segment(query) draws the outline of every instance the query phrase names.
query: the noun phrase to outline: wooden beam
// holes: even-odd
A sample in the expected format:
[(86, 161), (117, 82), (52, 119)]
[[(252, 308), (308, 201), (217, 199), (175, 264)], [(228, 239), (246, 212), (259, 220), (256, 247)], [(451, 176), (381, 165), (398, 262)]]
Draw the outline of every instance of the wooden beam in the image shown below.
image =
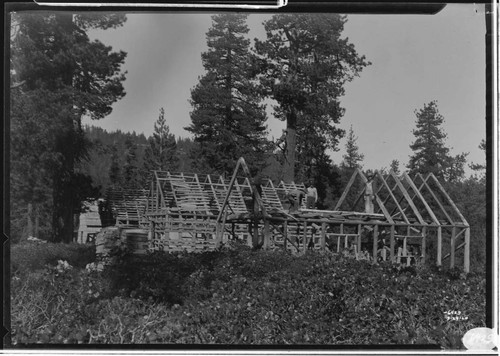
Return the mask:
[(467, 273), (471, 272), (470, 271), (470, 228), (467, 228), (465, 232), (464, 245), (465, 243), (464, 250), (464, 271)]
[(404, 172), (403, 175), (404, 178), (410, 186), (414, 191), (415, 195), (419, 197), (427, 211), (436, 225), (440, 225), (440, 224), (437, 218), (425, 199), (420, 192), (406, 172)]
[(303, 226), (304, 231), (303, 232), (303, 252), (305, 255), (307, 248), (307, 221), (304, 221)]
[(378, 252), (377, 254), (378, 246), (378, 225), (375, 225), (373, 231), (373, 263), (376, 264), (377, 264)]
[(355, 170), (341, 196), (334, 209), (335, 210), (339, 210), (349, 191), (355, 180), (357, 173), (358, 175), (358, 170)]
[(395, 233), (395, 226), (393, 225), (391, 225), (390, 232), (390, 259), (393, 264), (395, 261), (395, 241), (394, 237)]
[(453, 268), (455, 265), (455, 251), (456, 233), (456, 228), (454, 227), (453, 226), (452, 231), (450, 245), (451, 246), (450, 253), (450, 268)]
[(423, 227), (422, 232), (422, 239), (421, 252), (422, 262), (425, 263), (426, 255), (426, 243), (427, 231), (427, 227)]
[(417, 188), (421, 191), (424, 186), (425, 186), (430, 193), (434, 200), (438, 205), (450, 224), (451, 224), (455, 223), (453, 221), (437, 197), (434, 192), (420, 173), (419, 172), (416, 176), (422, 180), (422, 184), (420, 188)]
[(358, 224), (358, 230), (357, 247), (357, 254), (359, 255), (361, 252), (361, 242), (362, 228), (362, 224)]
[(392, 224), (395, 223), (394, 222), (391, 216), (387, 210), (385, 206), (378, 195), (375, 195), (375, 199), (377, 202), (385, 217), (391, 225)]
[(468, 222), (466, 220), (461, 213), (453, 201), (449, 196), (440, 183), (434, 175), (435, 174), (429, 173), (428, 177), (430, 176), (435, 182), (436, 184), (443, 194), (447, 199), (449, 203), (460, 218), (463, 224), (469, 226)]
[[(397, 208), (402, 215), (403, 218), (406, 223), (409, 224), (409, 222), (403, 210), (393, 193), (385, 179), (379, 174), (380, 177), (382, 177), (382, 182), (384, 187), (388, 190), (389, 194), (389, 195), (382, 203), (384, 206), (390, 196), (392, 198), (397, 207)], [(380, 186), (379, 191), (383, 188), (381, 187)], [(395, 187), (397, 186), (396, 184)], [(393, 214), (388, 214), (391, 215)]]
[(288, 229), (288, 221), (284, 221), (283, 224), (283, 230), (284, 246), (284, 250), (287, 251)]
[(413, 201), (411, 199), (407, 191), (397, 177), (395, 177), (394, 173), (392, 173), (395, 180), (401, 192), (408, 203), (412, 209), (417, 218), (422, 225), (427, 225), (424, 221)]
[[(466, 244), (467, 243), (463, 242), (462, 243), (457, 246), (456, 245), (455, 251), (457, 251), (463, 248), (465, 248)], [(448, 258), (452, 255), (449, 253), (447, 254), (443, 257), (443, 260)]]
[[(340, 229), (339, 242), (342, 237), (343, 235), (345, 240), (347, 238), (346, 236), (345, 238), (344, 231), (344, 224), (340, 224)], [(344, 248), (346, 247), (345, 245), (345, 241), (344, 242)]]
[(264, 219), (264, 241), (263, 248), (266, 250), (270, 248), (270, 234), (269, 221), (268, 219)]
[(326, 250), (326, 230), (327, 226), (325, 222), (324, 221), (321, 225), (321, 235), (320, 240), (321, 250), (324, 251)]

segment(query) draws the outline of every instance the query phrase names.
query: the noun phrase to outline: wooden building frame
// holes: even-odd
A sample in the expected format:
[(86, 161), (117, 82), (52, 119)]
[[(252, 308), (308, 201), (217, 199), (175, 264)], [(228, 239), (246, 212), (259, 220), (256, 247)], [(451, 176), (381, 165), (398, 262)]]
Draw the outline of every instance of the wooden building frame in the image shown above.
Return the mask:
[(284, 248), (294, 253), (304, 253), (309, 249), (323, 251), (350, 252), (357, 258), (369, 258), (375, 263), (381, 260), (410, 264), (425, 261), (427, 244), (430, 238), (436, 241), (436, 264), (441, 266), (448, 257), (450, 267), (457, 265), (457, 251), (463, 248), (463, 269), (469, 273), (470, 228), (467, 222), (441, 184), (432, 173), (425, 176), (418, 174), (412, 179), (407, 173), (398, 176), (392, 171), (385, 174), (375, 171), (373, 178), (374, 185), (373, 198), (374, 212), (366, 213), (362, 204), (368, 179), (359, 168), (354, 171), (334, 210), (306, 209), (304, 203), (298, 213), (289, 213), (286, 196), (291, 189), (304, 188), (301, 184), (279, 182), (276, 186), (270, 179), (253, 180), (244, 159), (240, 157), (230, 180), (221, 176), (155, 171), (140, 221), (147, 221), (145, 225), (150, 231), (150, 238), (153, 248), (168, 251), (201, 251), (220, 247), (230, 239), (236, 238), (256, 241), (260, 238), (263, 242), (262, 248)]

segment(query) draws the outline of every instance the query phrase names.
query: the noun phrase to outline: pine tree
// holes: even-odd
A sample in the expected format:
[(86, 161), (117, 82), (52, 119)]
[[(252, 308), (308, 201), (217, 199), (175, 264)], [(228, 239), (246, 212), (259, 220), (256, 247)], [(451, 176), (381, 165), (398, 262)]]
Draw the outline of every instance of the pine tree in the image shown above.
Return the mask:
[(409, 147), (415, 152), (411, 157), (407, 166), (411, 175), (418, 173), (425, 175), (429, 173), (433, 173), (438, 178), (452, 182), (461, 179), (464, 174), (464, 166), (466, 162), (467, 153), (462, 153), (453, 157), (449, 155), (450, 149), (445, 146), (446, 133), (440, 128), (444, 121), (444, 117), (439, 113), (436, 100), (424, 105), (424, 109), (415, 110), (415, 114), (417, 118), (416, 125), (417, 129), (412, 131), (416, 139)]
[(395, 159), (391, 161), (390, 168), (396, 175), (400, 175), (400, 170), (399, 166), (400, 164), (398, 160)]
[(198, 146), (193, 152), (194, 163), (199, 171), (231, 174), (238, 159), (243, 156), (252, 172), (260, 170), (264, 165), (268, 149), (265, 107), (260, 104), (261, 96), (255, 82), (255, 72), (249, 47), (250, 41), (244, 37), (249, 30), (246, 24), (247, 14), (235, 14), (225, 13), (212, 16), (212, 26), (207, 33), (208, 50), (202, 54), (202, 60), (206, 73), (191, 92), (191, 103), (193, 107), (191, 114), (192, 123), (186, 129), (194, 134), (194, 139)]
[(359, 153), (359, 149), (357, 145), (357, 138), (354, 134), (353, 128), (351, 124), (348, 135), (347, 140), (345, 147), (346, 149), (346, 153), (343, 157), (343, 161), (341, 164), (343, 167), (351, 171), (357, 168), (361, 168), (360, 162), (362, 162), (364, 158), (363, 154)]
[(164, 116), (165, 112), (163, 108), (161, 108), (158, 118), (154, 125), (154, 130), (153, 134), (149, 139), (149, 146), (146, 148), (144, 162), (144, 167), (146, 172), (150, 172), (155, 170), (164, 171), (176, 171), (178, 167), (177, 148), (175, 137), (170, 131)]
[[(486, 168), (486, 164), (484, 163), (480, 164), (474, 163), (472, 163), (468, 166), (474, 171), (480, 173), (480, 175), (479, 179), (481, 180), (485, 180), (486, 178), (485, 172)], [(479, 146), (478, 147), (484, 152), (485, 156), (485, 161), (486, 159), (486, 140), (482, 139)]]
[(305, 165), (320, 152), (329, 149), (336, 150), (340, 139), (344, 133), (337, 125), (345, 111), (340, 105), (340, 98), (344, 93), (344, 85), (358, 75), (364, 67), (370, 64), (364, 57), (357, 54), (353, 44), (340, 37), (347, 20), (346, 16), (333, 14), (277, 14), (264, 23), (267, 37), (266, 41), (256, 41), (256, 49), (260, 56), (259, 62), (262, 86), (270, 97), (278, 102), (273, 114), (279, 119), (286, 122), (286, 128), (284, 154), (284, 181), (295, 180), (296, 167)]
[(137, 145), (131, 135), (128, 135), (125, 142), (126, 149), (125, 154), (124, 177), (124, 183), (126, 187), (131, 188), (138, 188), (140, 184), (139, 181), (139, 176), (137, 158)]
[(118, 150), (114, 144), (111, 149), (111, 164), (109, 172), (109, 176), (111, 184), (114, 187), (121, 187), (123, 183), (121, 167), (120, 160), (120, 158), (118, 154)]
[[(86, 31), (92, 28), (107, 28), (119, 26), (126, 20), (124, 15), (72, 14), (68, 12), (20, 12), (11, 14), (11, 85), (14, 89), (11, 96), (12, 139), (15, 150), (12, 154), (13, 161), (11, 172), (13, 176), (43, 176), (43, 184), (36, 187), (51, 196), (49, 209), (52, 213), (52, 241), (72, 241), (73, 229), (73, 214), (78, 212), (86, 193), (80, 190), (82, 178), (75, 166), (86, 156), (88, 144), (81, 127), (81, 117), (86, 114), (93, 119), (100, 119), (111, 112), (111, 105), (125, 95), (122, 84), (125, 77), (119, 70), (125, 59), (125, 52), (114, 52), (99, 41), (90, 41)], [(21, 150), (22, 143), (29, 140), (23, 127), (31, 121), (34, 135), (43, 142), (47, 150), (42, 152), (40, 147), (30, 145)], [(35, 166), (22, 168), (22, 161), (26, 158), (39, 155), (39, 160)], [(10, 189), (15, 196), (18, 187), (14, 183)], [(35, 195), (23, 199), (31, 200), (38, 199)], [(43, 129), (44, 125), (50, 128), (49, 132)]]
[(425, 104), (423, 109), (419, 111), (415, 110), (415, 114), (417, 117), (416, 125), (417, 129), (412, 132), (417, 139), (409, 146), (415, 153), (411, 156), (407, 167), (412, 175), (419, 173), (425, 174), (431, 172), (438, 177), (443, 178), (445, 170), (449, 161), (448, 156), (449, 149), (445, 146), (444, 142), (447, 136), (440, 127), (444, 121), (444, 117), (439, 114), (436, 101), (432, 101), (428, 104)]

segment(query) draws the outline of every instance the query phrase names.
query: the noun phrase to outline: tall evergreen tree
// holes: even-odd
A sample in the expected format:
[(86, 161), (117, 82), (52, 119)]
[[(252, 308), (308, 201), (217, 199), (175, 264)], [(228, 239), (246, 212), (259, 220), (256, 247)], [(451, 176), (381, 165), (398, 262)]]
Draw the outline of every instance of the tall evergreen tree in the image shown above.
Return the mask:
[(359, 153), (359, 149), (357, 145), (357, 138), (354, 134), (353, 128), (351, 124), (348, 135), (347, 140), (345, 147), (346, 149), (346, 153), (347, 154), (343, 155), (343, 160), (341, 166), (348, 169), (348, 170), (352, 171), (356, 168), (361, 168), (360, 162), (362, 162), (364, 158), (363, 154)]
[(119, 187), (121, 186), (123, 181), (122, 175), (121, 164), (120, 166), (118, 151), (115, 145), (114, 144), (111, 148), (111, 163), (109, 171), (109, 176), (111, 184), (114, 187)]
[(432, 173), (438, 178), (452, 182), (461, 179), (464, 174), (464, 166), (466, 162), (467, 153), (462, 153), (453, 157), (449, 155), (449, 148), (445, 146), (446, 133), (442, 130), (441, 126), (444, 121), (444, 117), (439, 113), (436, 101), (431, 101), (418, 111), (414, 110), (417, 118), (416, 125), (417, 129), (412, 131), (416, 139), (409, 147), (415, 152), (411, 157), (407, 166), (411, 175), (418, 173), (425, 174)]
[(459, 181), (463, 179), (465, 175), (465, 164), (467, 163), (467, 159), (468, 153), (461, 153), (453, 157), (449, 157), (447, 168), (445, 173), (445, 177), (448, 182), (455, 182)]
[[(284, 163), (284, 181), (291, 181), (295, 179), (296, 165), (304, 165), (317, 155), (318, 150), (324, 151), (328, 149), (337, 150), (339, 141), (345, 132), (336, 126), (345, 112), (338, 101), (344, 93), (344, 85), (358, 75), (365, 66), (369, 65), (364, 56), (359, 56), (351, 42), (340, 37), (348, 17), (342, 15), (330, 14), (279, 14), (264, 22), (267, 37), (266, 41), (256, 41), (256, 49), (260, 56), (261, 83), (268, 95), (279, 103), (274, 109), (275, 116), (286, 123)], [(300, 150), (304, 150), (299, 155), (299, 161), (296, 153)]]
[(395, 159), (391, 161), (390, 168), (396, 175), (399, 175), (400, 173), (400, 167), (399, 169), (400, 164), (398, 160)]
[(125, 185), (129, 188), (138, 188), (140, 184), (139, 179), (139, 175), (137, 157), (137, 145), (132, 136), (128, 135), (125, 142), (126, 149), (125, 154), (124, 177), (124, 181)]
[(178, 166), (177, 149), (176, 141), (174, 135), (170, 133), (169, 127), (166, 123), (165, 116), (164, 118), (165, 112), (163, 108), (161, 108), (158, 118), (154, 125), (154, 130), (153, 134), (149, 139), (149, 146), (146, 148), (144, 160), (144, 165), (145, 171), (149, 173), (154, 170), (173, 171), (177, 170)]
[(443, 178), (445, 170), (448, 164), (449, 160), (448, 156), (449, 148), (446, 147), (444, 142), (447, 136), (441, 128), (445, 118), (439, 114), (436, 100), (424, 105), (424, 109), (415, 110), (415, 114), (417, 118), (416, 124), (417, 129), (413, 130), (413, 134), (417, 139), (409, 146), (415, 153), (411, 156), (407, 167), (412, 175), (418, 173), (425, 174), (431, 172), (438, 177)]
[[(12, 147), (16, 151), (12, 153), (12, 176), (23, 175), (17, 168), (25, 156), (17, 150), (26, 135), (22, 128), (25, 122), (31, 122), (38, 117), (42, 119), (35, 124), (37, 134), (44, 136), (48, 150), (42, 153), (39, 148), (33, 145), (26, 149), (26, 155), (40, 156), (40, 165), (44, 165), (46, 169), (37, 171), (37, 166), (33, 166), (27, 174), (34, 175), (45, 175), (45, 184), (37, 187), (51, 195), (53, 241), (71, 241), (73, 233), (73, 215), (80, 207), (83, 192), (79, 189), (83, 177), (75, 170), (76, 164), (85, 157), (87, 145), (81, 126), (81, 119), (84, 114), (94, 119), (100, 119), (111, 112), (111, 105), (125, 95), (122, 84), (125, 77), (119, 70), (125, 59), (125, 52), (112, 52), (110, 48), (96, 40), (91, 43), (86, 32), (93, 27), (103, 29), (119, 26), (126, 20), (124, 15), (73, 14), (66, 12), (19, 12), (11, 15), (11, 87), (15, 88), (11, 95)], [(50, 133), (46, 136), (40, 126), (47, 123), (41, 121), (50, 121)], [(11, 185), (12, 193), (16, 195), (17, 185)], [(25, 103), (24, 108), (30, 108), (29, 112), (22, 109), (20, 103)], [(41, 97), (45, 103), (39, 102)]]
[(178, 137), (177, 142), (177, 155), (179, 162), (179, 172), (193, 172), (193, 160), (191, 152), (194, 150), (197, 144), (190, 138), (184, 138)]
[(261, 97), (255, 81), (256, 75), (249, 46), (250, 42), (245, 36), (249, 30), (246, 24), (247, 14), (235, 14), (225, 13), (212, 16), (212, 26), (207, 33), (208, 50), (202, 54), (202, 60), (206, 73), (191, 92), (191, 103), (193, 107), (191, 114), (192, 123), (186, 129), (194, 134), (198, 147), (192, 154), (198, 169), (204, 171), (231, 174), (239, 157), (244, 157), (252, 172), (262, 169), (268, 149), (265, 107), (260, 104)]

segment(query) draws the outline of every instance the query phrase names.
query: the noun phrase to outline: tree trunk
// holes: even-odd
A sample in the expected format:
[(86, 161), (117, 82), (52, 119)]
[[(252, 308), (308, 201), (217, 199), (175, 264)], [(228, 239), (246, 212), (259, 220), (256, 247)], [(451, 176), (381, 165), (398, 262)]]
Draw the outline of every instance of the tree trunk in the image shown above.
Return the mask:
[(286, 138), (285, 155), (285, 160), (283, 169), (284, 171), (284, 182), (289, 183), (295, 180), (295, 171), (296, 149), (297, 138), (296, 135), (296, 125), (297, 117), (294, 108), (290, 113), (287, 118)]
[[(56, 140), (56, 151), (62, 153), (63, 157), (61, 166), (57, 168), (54, 181), (54, 193), (53, 197), (54, 201), (53, 222), (54, 242), (61, 242), (68, 243), (72, 241), (74, 225), (73, 213), (75, 204), (74, 199), (74, 188), (72, 185), (76, 156), (80, 153), (76, 153), (78, 143), (73, 140), (76, 138), (74, 123), (75, 117), (62, 117), (58, 118), (64, 122), (62, 130)], [(61, 13), (56, 15), (59, 26), (61, 27), (59, 35), (56, 41), (61, 44), (68, 43), (67, 36), (73, 36), (73, 17), (71, 13)], [(73, 70), (71, 62), (67, 62), (63, 68), (62, 79), (66, 86), (73, 86)], [(71, 113), (73, 106), (73, 102), (67, 102), (67, 112)]]

